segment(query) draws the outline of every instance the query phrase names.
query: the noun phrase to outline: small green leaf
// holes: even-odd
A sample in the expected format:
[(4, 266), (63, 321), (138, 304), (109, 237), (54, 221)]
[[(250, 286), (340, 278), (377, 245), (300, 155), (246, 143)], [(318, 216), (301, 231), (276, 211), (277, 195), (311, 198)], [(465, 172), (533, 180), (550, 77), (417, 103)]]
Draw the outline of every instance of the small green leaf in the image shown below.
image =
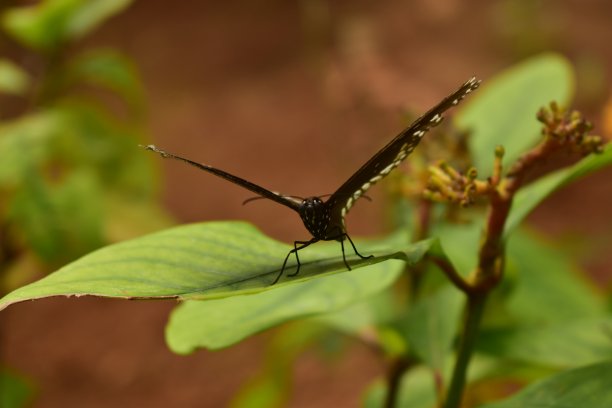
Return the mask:
[(533, 209), (556, 190), (578, 179), (612, 164), (612, 144), (608, 144), (600, 154), (591, 154), (572, 166), (552, 173), (542, 178), (523, 188), (518, 192), (513, 201), (512, 207), (505, 226), (504, 235), (508, 236)]
[(472, 270), (476, 267), (478, 260), (478, 247), (483, 228), (484, 218), (481, 214), (476, 214), (468, 222), (451, 224), (449, 223), (440, 223), (433, 227), (432, 235), (439, 238), (439, 242), (445, 253), (456, 269), (462, 276), (467, 277)]
[(9, 214), (10, 220), (20, 227), (20, 231), (29, 245), (44, 261), (54, 263), (65, 262), (101, 246), (104, 241), (102, 236), (103, 216), (102, 204), (99, 199), (102, 195), (95, 177), (87, 172), (74, 172), (64, 179), (61, 184), (51, 185), (37, 174), (31, 174), (13, 199)]
[(17, 65), (6, 59), (0, 59), (0, 92), (17, 95), (23, 95), (30, 83), (30, 79), (27, 73)]
[(589, 408), (600, 408), (612, 406), (612, 362), (605, 362), (572, 370), (555, 375), (530, 386), (513, 396), (503, 401), (487, 404), (480, 408), (523, 408), (527, 407), (568, 408), (572, 407)]
[[(91, 295), (126, 298), (161, 298), (202, 299), (260, 292), (279, 288), (285, 284), (305, 281), (324, 273), (346, 271), (337, 242), (318, 243), (299, 253), (302, 266), (298, 277), (286, 277), (296, 268), (294, 259), (290, 259), (284, 275), (277, 285), (271, 286), (279, 272), (282, 262), (290, 247), (267, 237), (249, 224), (238, 222), (212, 222), (178, 227), (106, 247), (90, 254), (66, 266), (44, 278), (9, 294), (0, 301), (0, 309), (19, 301), (59, 295)], [(390, 259), (402, 259), (411, 264), (419, 261), (434, 242), (430, 240), (408, 245), (393, 237), (389, 241), (359, 245), (361, 252), (378, 256), (365, 260), (346, 254), (355, 269)]]
[(559, 368), (574, 367), (593, 363), (604, 360), (612, 359), (612, 318), (604, 319), (586, 319), (574, 322), (567, 322), (529, 327), (501, 329), (493, 329), (482, 333), (479, 340), (478, 349), (495, 357), (516, 360), (532, 364), (536, 364)]
[(464, 297), (460, 291), (454, 287), (448, 286), (420, 300), (411, 308), (405, 320), (400, 323), (402, 332), (417, 355), (421, 357), (425, 363), (438, 372), (441, 372), (446, 362), (451, 349), (460, 317), (463, 311)]
[(93, 30), (107, 19), (126, 8), (132, 0), (43, 0), (35, 4), (10, 9), (4, 13), (2, 20), (5, 30), (16, 39), (28, 47), (41, 51), (51, 51), (57, 48), (67, 41), (79, 38)]
[(489, 80), (483, 82), (483, 86), (455, 117), (460, 128), (471, 129), (473, 134), (469, 141), (474, 163), (480, 174), (484, 177), (491, 175), (495, 147), (502, 144), (505, 149), (504, 164), (512, 163), (527, 149), (535, 144), (540, 138), (540, 124), (536, 119), (536, 113), (543, 106), (547, 106), (553, 99), (563, 105), (567, 105), (572, 97), (574, 85), (574, 75), (570, 63), (564, 58), (556, 54), (545, 54), (530, 59), (513, 67)]
[(109, 18), (123, 11), (131, 4), (133, 0), (82, 0), (80, 6), (72, 15), (67, 25), (66, 30), (70, 38), (79, 38), (91, 32), (103, 23)]
[(28, 115), (18, 120), (0, 126), (0, 166), (0, 188), (15, 188), (22, 184), (27, 172), (34, 167), (38, 166), (51, 156), (54, 137), (58, 136), (66, 126), (66, 117), (53, 110), (46, 110), (35, 114)]
[(144, 102), (143, 88), (134, 64), (129, 59), (117, 52), (112, 50), (98, 50), (89, 52), (79, 56), (74, 60), (69, 68), (69, 73), (73, 82), (85, 81), (94, 85), (105, 87), (115, 92), (123, 98), (128, 103), (131, 108), (137, 112), (142, 110)]
[(4, 13), (2, 21), (4, 27), (8, 34), (12, 36), (26, 46), (41, 51), (49, 51), (54, 49), (60, 45), (67, 37), (66, 28), (71, 16), (79, 6), (82, 0), (43, 0), (38, 3), (33, 5), (19, 7), (10, 9)]

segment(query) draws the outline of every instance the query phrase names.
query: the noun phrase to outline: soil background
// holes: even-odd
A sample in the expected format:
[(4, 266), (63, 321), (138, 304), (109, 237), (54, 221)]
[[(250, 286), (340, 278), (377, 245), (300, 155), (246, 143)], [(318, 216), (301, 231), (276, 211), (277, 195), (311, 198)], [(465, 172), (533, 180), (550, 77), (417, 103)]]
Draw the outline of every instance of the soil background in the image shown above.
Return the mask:
[[(414, 1), (271, 1), (238, 0), (229, 2), (138, 0), (124, 13), (111, 20), (89, 40), (89, 45), (115, 47), (134, 59), (144, 79), (149, 102), (148, 114), (151, 139), (155, 144), (221, 168), (278, 191), (305, 196), (330, 193), (402, 127), (402, 110), (422, 112), (474, 74), (485, 80), (527, 56), (550, 50), (561, 52), (573, 61), (578, 71), (576, 106), (592, 119), (600, 134), (607, 135), (601, 112), (610, 95), (612, 56), (612, 3), (604, 1)], [(13, 305), (1, 314), (3, 362), (29, 378), (38, 390), (34, 407), (225, 407), (243, 383), (257, 373), (269, 334), (263, 333), (229, 349), (216, 352), (200, 351), (186, 357), (172, 354), (164, 344), (164, 324), (175, 302), (134, 302), (89, 298), (55, 298)], [(249, 193), (222, 180), (164, 160), (163, 201), (180, 222), (226, 219), (246, 219), (277, 239), (289, 241), (306, 237), (299, 218), (273, 203), (261, 201), (242, 206)], [(330, 364), (313, 352), (301, 356), (294, 369), (291, 407), (359, 406), (364, 389), (385, 372), (383, 364), (366, 347), (355, 342), (343, 356)], [(557, 193), (531, 216), (532, 225), (556, 239), (570, 241), (581, 234), (591, 234), (604, 250), (612, 240), (612, 186), (609, 169)], [(382, 234), (383, 200), (381, 194), (373, 188), (372, 201), (358, 204), (347, 219), (353, 235)], [(581, 261), (598, 285), (609, 286), (612, 275), (612, 260), (602, 251), (590, 251)]]

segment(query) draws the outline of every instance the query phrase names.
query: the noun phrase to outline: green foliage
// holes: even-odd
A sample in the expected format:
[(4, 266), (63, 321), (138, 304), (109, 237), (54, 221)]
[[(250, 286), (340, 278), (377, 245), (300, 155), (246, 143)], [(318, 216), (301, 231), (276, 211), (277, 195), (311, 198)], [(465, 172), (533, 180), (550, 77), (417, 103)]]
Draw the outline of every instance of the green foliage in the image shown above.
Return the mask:
[[(0, 97), (10, 99), (11, 112), (2, 112), (0, 126), (0, 275), (0, 293), (12, 289), (24, 282), (110, 242), (168, 226), (172, 222), (155, 202), (157, 182), (151, 160), (136, 149), (143, 140), (144, 96), (138, 73), (129, 59), (112, 50), (92, 50), (82, 53), (75, 47), (68, 53), (67, 48), (129, 5), (131, 0), (42, 0), (31, 5), (3, 10), (0, 20), (4, 33), (24, 46), (15, 60), (28, 61), (28, 71), (8, 59), (0, 59)], [(5, 371), (0, 374), (0, 407), (24, 407), (31, 393), (29, 385)], [(113, 100), (112, 107), (103, 102)]]
[(102, 193), (93, 176), (84, 172), (70, 174), (64, 182), (57, 186), (46, 185), (36, 174), (30, 174), (26, 179), (22, 188), (13, 198), (8, 221), (19, 225), (21, 232), (27, 243), (41, 259), (52, 264), (66, 262), (103, 244), (102, 228), (104, 223), (102, 203), (97, 199)]
[[(260, 302), (271, 302), (267, 308), (283, 300), (275, 297), (279, 287), (312, 280), (316, 276), (326, 273), (346, 272), (336, 241), (313, 246), (301, 256), (302, 267), (297, 278), (283, 277), (277, 285), (270, 286), (280, 271), (283, 259), (291, 247), (271, 239), (249, 224), (238, 222), (212, 222), (177, 227), (107, 247), (90, 254), (39, 281), (18, 289), (0, 300), (0, 308), (19, 301), (57, 295), (96, 295), (113, 297), (150, 298), (207, 299), (255, 293), (277, 289), (267, 297), (262, 297)], [(374, 242), (361, 246), (363, 250), (379, 256), (367, 260), (351, 259), (352, 265), (356, 268), (374, 265), (392, 258), (402, 259), (410, 264), (418, 262), (432, 245), (432, 240), (409, 245), (393, 237), (385, 242)], [(360, 283), (349, 273), (345, 283), (350, 296), (359, 299), (368, 294), (366, 284), (379, 285), (378, 279), (387, 283), (378, 287), (382, 289), (392, 282), (399, 272), (396, 266), (369, 276), (370, 281)], [(315, 295), (323, 298), (330, 295), (323, 285), (313, 285)], [(324, 307), (327, 302), (333, 311), (334, 299), (329, 299), (318, 307)], [(294, 260), (290, 261), (287, 272), (295, 269)], [(348, 303), (340, 295), (336, 302)], [(306, 298), (302, 308), (311, 303)]]
[(110, 17), (120, 12), (130, 4), (132, 0), (42, 0), (37, 4), (25, 7), (21, 7), (10, 10), (3, 16), (2, 21), (5, 31), (26, 46), (41, 51), (54, 51), (72, 41), (79, 39), (93, 30)]
[(108, 89), (114, 92), (124, 100), (135, 113), (139, 113), (144, 104), (144, 96), (142, 87), (136, 70), (131, 61), (124, 56), (112, 50), (95, 50), (82, 54), (75, 59), (68, 68), (69, 80), (72, 83), (78, 83), (82, 82)]
[[(151, 160), (137, 149), (137, 144), (142, 142), (142, 115), (144, 111), (144, 97), (137, 71), (129, 59), (112, 50), (91, 50), (68, 58), (62, 52), (69, 41), (78, 39), (127, 6), (129, 1), (46, 0), (31, 6), (10, 9), (1, 16), (6, 32), (36, 51), (45, 51), (39, 58), (46, 70), (31, 77), (15, 64), (7, 60), (0, 60), (0, 91), (24, 98), (24, 109), (16, 116), (0, 123), (0, 196), (3, 200), (0, 215), (1, 235), (12, 241), (4, 246), (14, 250), (9, 255), (0, 254), (0, 271), (12, 269), (20, 263), (15, 254), (26, 257), (33, 252), (44, 264), (56, 266), (67, 262), (112, 240), (107, 225), (117, 225), (126, 213), (156, 214), (158, 220), (127, 223), (118, 236), (133, 236), (169, 224), (168, 218), (152, 204), (156, 196), (157, 184)], [(111, 95), (125, 106), (125, 112), (104, 105), (98, 98), (99, 93), (86, 92), (89, 86)], [(122, 209), (117, 211), (120, 202)]]
[(26, 90), (29, 84), (29, 77), (19, 66), (8, 60), (4, 59), (0, 59), (0, 92), (18, 95), (23, 94)]
[(612, 406), (612, 377), (610, 373), (612, 369), (612, 363), (604, 362), (557, 374), (528, 387), (514, 396), (502, 402), (487, 404), (481, 408), (512, 408), (535, 407), (564, 408), (568, 407), (597, 408)]
[(514, 320), (527, 325), (567, 322), (602, 317), (605, 313), (605, 301), (603, 295), (587, 282), (578, 265), (570, 257), (536, 235), (519, 229), (508, 242), (508, 252), (507, 273), (512, 279), (510, 292), (505, 302), (507, 310)]

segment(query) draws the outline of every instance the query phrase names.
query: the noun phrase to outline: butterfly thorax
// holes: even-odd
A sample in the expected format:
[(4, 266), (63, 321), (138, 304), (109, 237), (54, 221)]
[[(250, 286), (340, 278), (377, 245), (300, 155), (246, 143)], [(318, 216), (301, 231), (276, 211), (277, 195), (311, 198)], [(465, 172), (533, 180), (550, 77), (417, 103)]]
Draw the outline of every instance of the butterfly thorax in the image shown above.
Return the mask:
[(328, 206), (318, 197), (308, 197), (302, 201), (299, 207), (299, 214), (307, 230), (311, 233), (313, 237), (319, 240), (324, 240), (328, 239), (327, 235), (331, 215)]

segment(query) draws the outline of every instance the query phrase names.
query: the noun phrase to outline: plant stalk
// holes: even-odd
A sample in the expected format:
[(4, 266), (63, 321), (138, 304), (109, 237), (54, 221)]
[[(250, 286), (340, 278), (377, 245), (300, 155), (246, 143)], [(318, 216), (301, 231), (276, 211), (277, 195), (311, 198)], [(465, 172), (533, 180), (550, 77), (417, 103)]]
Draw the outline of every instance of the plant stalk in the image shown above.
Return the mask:
[(486, 293), (468, 294), (467, 308), (457, 357), (453, 371), (451, 383), (448, 390), (446, 399), (442, 408), (460, 408), (463, 391), (466, 381), (467, 371), (472, 353), (474, 349), (487, 297)]

